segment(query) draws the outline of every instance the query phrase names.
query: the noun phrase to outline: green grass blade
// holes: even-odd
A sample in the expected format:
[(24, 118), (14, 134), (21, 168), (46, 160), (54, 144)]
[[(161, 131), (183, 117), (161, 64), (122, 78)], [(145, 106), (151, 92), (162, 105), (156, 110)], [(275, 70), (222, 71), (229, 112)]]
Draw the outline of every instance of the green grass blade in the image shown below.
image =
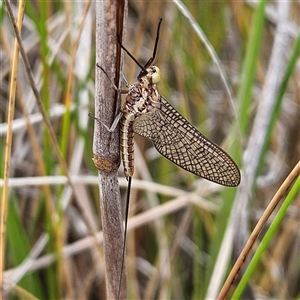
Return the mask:
[(248, 115), (252, 100), (252, 93), (254, 84), (255, 74), (257, 69), (257, 65), (264, 27), (265, 7), (267, 0), (262, 0), (258, 5), (254, 15), (252, 24), (245, 58), (242, 72), (242, 76), (238, 93), (238, 101), (240, 105), (240, 119), (241, 129), (244, 134), (246, 132), (249, 124), (249, 119)]
[[(8, 243), (7, 248), (10, 249), (9, 257), (14, 266), (21, 264), (28, 255), (30, 250), (30, 238), (25, 230), (23, 225), (20, 220), (20, 217), (18, 213), (18, 209), (16, 207), (16, 198), (11, 196), (9, 203), (7, 222), (7, 231)], [(45, 296), (41, 287), (42, 285), (39, 279), (39, 276), (35, 273), (31, 273), (21, 279), (18, 285), (37, 297), (41, 299), (45, 299)]]
[(272, 117), (269, 124), (266, 139), (265, 139), (262, 151), (262, 155), (260, 157), (259, 168), (257, 169), (257, 173), (259, 173), (260, 169), (262, 166), (262, 162), (264, 158), (264, 156), (267, 151), (273, 130), (275, 126), (276, 121), (278, 120), (281, 109), (281, 107), (284, 97), (286, 91), (288, 87), (289, 82), (298, 61), (300, 53), (300, 32), (295, 42), (290, 59), (287, 64), (287, 67), (285, 73), (278, 95), (275, 106), (274, 105), (274, 110), (272, 113)]
[(236, 289), (231, 299), (240, 299), (242, 293), (250, 279), (253, 272), (255, 271), (256, 267), (265, 251), (266, 251), (267, 247), (274, 236), (277, 233), (279, 226), (286, 215), (287, 210), (296, 198), (297, 193), (299, 193), (300, 187), (300, 176), (298, 178), (290, 191), (275, 217), (267, 232), (264, 237), (256, 251), (250, 263)]
[[(258, 6), (253, 17), (248, 44), (242, 71), (242, 77), (238, 93), (239, 113), (242, 134), (246, 132), (249, 125), (248, 113), (251, 105), (253, 87), (257, 63), (259, 59), (259, 53), (262, 37), (264, 22), (264, 17), (266, 1), (261, 1)], [(224, 189), (222, 192), (222, 197), (226, 203), (224, 203), (216, 219), (216, 225), (219, 230), (217, 235), (212, 242), (210, 252), (212, 258), (207, 271), (208, 276), (206, 276), (206, 291), (213, 271), (216, 258), (218, 254), (231, 212), (232, 207), (236, 190), (230, 189)], [(238, 139), (231, 138), (233, 141), (228, 152), (229, 152), (236, 162), (240, 162), (242, 154)], [(231, 135), (236, 136), (234, 128)]]

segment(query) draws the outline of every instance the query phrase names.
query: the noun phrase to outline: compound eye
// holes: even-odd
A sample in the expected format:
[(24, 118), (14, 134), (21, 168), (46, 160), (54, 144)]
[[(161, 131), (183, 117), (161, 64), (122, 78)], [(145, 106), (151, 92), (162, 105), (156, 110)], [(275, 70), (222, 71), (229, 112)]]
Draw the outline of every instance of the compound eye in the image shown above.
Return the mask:
[(160, 79), (160, 69), (158, 67), (154, 66), (153, 65), (152, 70), (153, 73), (151, 77), (152, 79), (152, 83), (155, 84), (159, 83)]

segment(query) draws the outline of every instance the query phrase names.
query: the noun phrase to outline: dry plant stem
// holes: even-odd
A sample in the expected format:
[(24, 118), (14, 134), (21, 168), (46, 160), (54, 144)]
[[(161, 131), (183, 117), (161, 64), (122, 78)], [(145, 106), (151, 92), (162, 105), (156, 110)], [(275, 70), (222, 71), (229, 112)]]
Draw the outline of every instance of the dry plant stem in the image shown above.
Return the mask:
[[(8, 182), (10, 170), (11, 149), (12, 145), (12, 125), (11, 125), (14, 115), (15, 100), (16, 90), (16, 81), (18, 65), (18, 61), (19, 49), (17, 39), (14, 43), (14, 48), (12, 65), (12, 69), (10, 81), (10, 91), (8, 107), (8, 129), (6, 137), (5, 157), (4, 164), (4, 180), (0, 211), (0, 300), (3, 296), (3, 272), (5, 268), (5, 249), (6, 231), (7, 209), (9, 192), (8, 189)], [(18, 16), (17, 20), (16, 29), (20, 31), (22, 27), (22, 23), (25, 6), (24, 0), (19, 2)]]
[[(195, 205), (199, 205), (199, 207), (204, 208), (201, 204), (194, 201), (192, 195), (186, 194), (180, 196), (161, 205), (155, 207), (131, 218), (128, 221), (128, 232), (145, 225), (155, 221), (159, 219), (163, 219), (167, 215), (174, 213), (180, 210), (184, 209), (192, 204)], [(62, 251), (65, 258), (68, 258), (94, 247), (95, 243), (94, 236), (88, 236), (83, 238), (64, 247)], [(56, 261), (57, 256), (53, 254), (48, 254), (41, 257), (37, 258), (28, 271), (34, 271), (42, 269)], [(103, 232), (101, 231), (95, 234), (99, 244), (103, 244)], [(18, 270), (18, 268), (6, 271), (5, 274), (6, 277), (12, 276), (12, 273)], [(208, 209), (210, 211), (214, 211), (209, 208)], [(148, 299), (145, 296), (144, 299)]]
[[(125, 265), (124, 266), (120, 291), (119, 289), (122, 257), (123, 255), (123, 230), (118, 179), (117, 173), (120, 161), (119, 136), (119, 126), (114, 132), (110, 132), (99, 122), (95, 122), (93, 150), (94, 156), (94, 162), (99, 171), (99, 186), (100, 192), (102, 224), (104, 239), (105, 266), (106, 274), (107, 299), (127, 299), (127, 293)], [(117, 40), (117, 35), (123, 38), (123, 27), (127, 17), (127, 3), (123, 1), (110, 0), (112, 1), (97, 1), (96, 6), (96, 60), (109, 76), (116, 86), (121, 86), (122, 79), (121, 72), (122, 59), (121, 58), (121, 49)], [(100, 68), (96, 68), (95, 97), (95, 114), (98, 119), (109, 127), (112, 124), (116, 115), (120, 109), (120, 95), (113, 87), (111, 83)]]
[(202, 42), (205, 46), (208, 52), (216, 66), (218, 70), (223, 83), (230, 100), (231, 107), (232, 107), (235, 119), (237, 126), (238, 137), (241, 145), (243, 142), (243, 136), (240, 129), (241, 128), (239, 118), (238, 116), (235, 97), (228, 78), (225, 71), (225, 68), (222, 63), (212, 45), (190, 12), (181, 0), (173, 0), (174, 4), (176, 4), (178, 8), (182, 13), (186, 17), (190, 23), (192, 27)]
[[(87, 76), (89, 71), (90, 71), (88, 66), (91, 58), (90, 51), (91, 53), (91, 39), (92, 21), (90, 9), (91, 1), (86, 2), (88, 3), (79, 2), (75, 4), (74, 9), (75, 11), (74, 18), (78, 20), (78, 28), (74, 27), (74, 33), (76, 33), (76, 37), (72, 47), (68, 75), (66, 92), (64, 101), (66, 106), (67, 114), (70, 112), (71, 107), (73, 82), (75, 82), (74, 75), (79, 72), (74, 71), (80, 67), (80, 74), (78, 74), (82, 80)], [(96, 220), (92, 215), (92, 211), (86, 202), (85, 202), (88, 197), (82, 197), (82, 193), (85, 189), (82, 189), (80, 184), (75, 184), (75, 199), (82, 212), (89, 231), (92, 235), (96, 231), (97, 227), (96, 223), (92, 221)], [(81, 161), (84, 149), (84, 137), (79, 137), (75, 142), (72, 153), (72, 157), (69, 168), (72, 175), (80, 173), (80, 165), (77, 161)], [(69, 185), (63, 190), (62, 205), (64, 211), (69, 204), (72, 198), (72, 190)], [(82, 128), (86, 128), (88, 123), (88, 109), (83, 107), (78, 111), (80, 126)], [(87, 92), (82, 92), (79, 94), (81, 105), (83, 101), (88, 102)], [(97, 244), (96, 242), (95, 244), (98, 250)]]
[[(288, 21), (289, 2), (278, 1), (278, 17), (275, 38), (264, 88), (258, 106), (252, 129), (243, 159), (244, 170), (241, 183), (236, 194), (234, 207), (233, 207), (230, 219), (230, 224), (224, 236), (231, 242), (234, 236), (234, 253), (237, 253), (235, 257), (241, 252), (246, 242), (246, 237), (249, 236), (247, 207), (250, 200), (252, 189), (258, 168), (258, 164), (266, 137), (270, 120), (275, 104), (276, 98), (284, 73), (286, 58), (286, 51), (288, 43), (288, 36), (286, 32)], [(215, 268), (215, 276), (211, 283), (207, 297), (212, 298), (216, 298), (223, 276), (227, 263), (224, 263), (224, 260), (228, 262), (232, 251), (227, 247), (230, 242), (226, 242), (224, 237), (224, 248), (230, 251), (220, 251), (217, 261)]]
[(297, 178), (300, 174), (300, 160), (285, 180), (276, 193), (259, 221), (252, 232), (248, 240), (236, 262), (231, 271), (217, 299), (221, 300), (225, 299), (232, 284), (238, 276), (240, 272), (242, 267), (246, 260), (254, 244), (266, 223), (272, 213), (286, 192)]
[[(32, 113), (25, 118), (26, 117), (21, 117), (17, 119), (14, 119), (12, 123), (12, 129), (13, 133), (15, 133), (21, 130), (29, 123), (33, 125), (41, 122), (42, 121), (42, 117), (41, 113), (36, 112), (38, 113)], [(66, 110), (64, 105), (58, 104), (50, 108), (49, 113), (50, 118), (52, 119), (56, 119), (60, 117), (64, 114)], [(7, 134), (7, 132), (8, 128), (7, 123), (1, 123), (0, 126), (0, 137), (1, 137)], [(74, 107), (70, 108), (74, 110)]]
[[(72, 91), (73, 85), (76, 81), (74, 80), (75, 74), (74, 70), (78, 61), (86, 60), (90, 59), (89, 50), (86, 51), (83, 58), (76, 59), (77, 52), (78, 54), (80, 41), (83, 39), (82, 34), (91, 4), (91, 0), (90, 0), (85, 3), (77, 3), (73, 6), (76, 11), (73, 16), (74, 20), (78, 18), (78, 28), (74, 26), (75, 39), (71, 49), (66, 91), (64, 98), (64, 103), (66, 107), (66, 113), (64, 117), (64, 123), (66, 124), (70, 122), (70, 112), (72, 100)], [(70, 185), (65, 186), (60, 203), (62, 209), (65, 209), (71, 201), (73, 192), (77, 203), (83, 213), (84, 218), (90, 234), (93, 235), (96, 229), (92, 222), (92, 218), (87, 217), (88, 206), (84, 204), (84, 198), (80, 192), (80, 186), (74, 186), (74, 190)], [(61, 266), (60, 271), (61, 278), (58, 281), (64, 281), (65, 285), (65, 294), (67, 298), (73, 299), (74, 298), (71, 281), (71, 275), (66, 265), (62, 263), (63, 257), (60, 252), (58, 266)], [(63, 223), (59, 223), (62, 224), (58, 228), (60, 240), (58, 238), (60, 250), (63, 246)], [(100, 246), (95, 241), (95, 248), (99, 254), (97, 255), (102, 255)], [(82, 76), (86, 75), (85, 65), (82, 65), (81, 72)], [(70, 173), (75, 174), (71, 171), (75, 171), (70, 163)], [(77, 162), (77, 166), (79, 167), (78, 161), (81, 161), (81, 157)], [(75, 150), (73, 147), (73, 155), (75, 154)], [(87, 116), (86, 117), (86, 124), (88, 123)], [(82, 122), (84, 118), (80, 118)], [(84, 114), (84, 111), (80, 112)], [(80, 19), (77, 17), (80, 16)]]
[(13, 27), (14, 33), (17, 40), (21, 56), (23, 60), (26, 70), (26, 74), (28, 78), (29, 83), (32, 89), (38, 105), (38, 107), (43, 117), (44, 122), (49, 135), (52, 146), (57, 157), (60, 165), (64, 173), (68, 177), (68, 182), (73, 189), (74, 190), (70, 177), (67, 165), (60, 151), (56, 137), (46, 113), (38, 90), (33, 76), (29, 61), (18, 30), (10, 3), (8, 0), (5, 0), (5, 2), (8, 14)]
[[(60, 165), (64, 173), (67, 177), (70, 185), (73, 191), (75, 190), (73, 185), (71, 181), (67, 165), (60, 151), (56, 137), (46, 113), (37, 87), (33, 76), (29, 61), (24, 47), (21, 39), (20, 32), (15, 20), (10, 2), (7, 0), (5, 0), (7, 10), (14, 32), (16, 39), (18, 43), (19, 50), (25, 66), (26, 70), (26, 74), (30, 85), (32, 89), (37, 102), (38, 107), (43, 117), (44, 122), (49, 135), (51, 144), (58, 159)], [(55, 218), (51, 214), (51, 222), (55, 222)], [(57, 247), (60, 245), (56, 245)], [(8, 134), (9, 136), (9, 131)]]
[(35, 261), (40, 254), (41, 254), (45, 247), (47, 242), (48, 242), (49, 238), (47, 234), (42, 234), (44, 235), (41, 235), (32, 248), (29, 254), (25, 260), (16, 268), (14, 273), (10, 276), (5, 278), (6, 279), (5, 286), (5, 290), (6, 296), (14, 286), (15, 285), (27, 274), (29, 269)]
[(272, 114), (275, 106), (279, 88), (281, 84), (283, 77), (287, 59), (286, 50), (289, 44), (287, 30), (287, 25), (289, 22), (289, 1), (278, 1), (278, 16), (276, 32), (267, 75), (264, 88), (262, 92), (262, 96), (258, 104), (257, 112), (254, 121), (248, 144), (244, 153), (244, 174), (243, 179), (236, 195), (236, 199), (238, 199), (237, 210), (239, 213), (236, 220), (236, 228), (244, 230), (236, 235), (239, 244), (234, 246), (236, 253), (239, 253), (245, 241), (248, 231), (245, 227), (247, 216), (246, 210), (250, 199), (252, 190), (258, 169), (259, 165), (258, 166), (266, 138)]
[(68, 110), (71, 102), (72, 94), (71, 96), (72, 84), (74, 81), (74, 69), (76, 54), (80, 40), (83, 29), (84, 23), (85, 20), (91, 4), (91, 0), (89, 0), (86, 4), (84, 10), (81, 21), (80, 20), (77, 36), (73, 45), (71, 56), (70, 68), (68, 74), (67, 89), (64, 102)]

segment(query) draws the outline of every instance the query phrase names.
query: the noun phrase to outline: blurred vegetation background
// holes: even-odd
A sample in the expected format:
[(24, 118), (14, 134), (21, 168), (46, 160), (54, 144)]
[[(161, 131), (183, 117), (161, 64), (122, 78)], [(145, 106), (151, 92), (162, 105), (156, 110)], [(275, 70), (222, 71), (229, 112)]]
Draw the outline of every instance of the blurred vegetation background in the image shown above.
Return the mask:
[[(149, 212), (134, 222), (128, 236), (126, 253), (129, 299), (201, 299), (215, 297), (220, 287), (213, 276), (223, 264), (227, 275), (243, 243), (283, 181), (299, 160), (300, 146), (299, 130), (300, 104), (299, 33), (300, 1), (287, 1), (288, 17), (282, 28), (285, 32), (284, 56), (279, 50), (276, 57), (275, 34), (284, 17), (280, 16), (280, 1), (185, 1), (185, 5), (203, 31), (217, 54), (235, 96), (230, 99), (215, 63), (193, 28), (191, 19), (185, 17), (173, 2), (129, 1), (127, 30), (125, 46), (143, 64), (152, 56), (158, 19), (163, 18), (155, 63), (161, 70), (163, 76), (158, 91), (183, 115), (204, 134), (233, 156), (242, 172), (242, 187), (235, 189), (225, 188), (198, 178), (182, 170), (159, 155), (148, 140), (136, 136), (136, 158), (129, 217)], [(105, 273), (103, 256), (97, 171), (92, 160), (93, 120), (88, 118), (89, 111), (94, 112), (95, 26), (94, 3), (71, 1), (26, 1), (22, 32), (22, 38), (42, 101), (58, 141), (58, 145), (74, 179), (75, 195), (71, 192), (54, 150), (26, 76), (24, 65), (20, 59), (16, 81), (16, 100), (13, 124), (10, 181), (6, 235), (4, 286), (8, 299), (105, 299)], [(300, 299), (300, 231), (299, 216), (300, 201), (298, 193), (249, 280), (243, 299)], [(4, 155), (13, 53), (14, 33), (2, 1), (0, 23), (1, 29), (0, 50), (1, 76), (0, 111), (1, 165), (4, 166)], [(253, 135), (253, 127), (256, 117), (270, 115), (265, 143), (258, 156), (252, 156), (250, 139), (259, 141), (261, 137)], [(246, 197), (245, 206), (237, 214), (240, 218), (240, 224), (234, 228), (233, 241), (224, 237), (235, 205), (241, 197)], [(260, 106), (267, 94), (266, 88), (272, 75), (282, 77), (274, 93), (275, 100), (273, 106)], [(125, 73), (130, 83), (134, 83), (140, 68), (125, 54)], [(252, 163), (252, 157), (257, 165), (253, 179), (247, 184), (243, 180)], [(126, 187), (121, 164), (119, 172), (122, 198), (126, 199)], [(224, 240), (233, 255), (222, 258)], [(281, 63), (280, 73), (272, 74), (272, 68), (276, 69), (276, 62)]]

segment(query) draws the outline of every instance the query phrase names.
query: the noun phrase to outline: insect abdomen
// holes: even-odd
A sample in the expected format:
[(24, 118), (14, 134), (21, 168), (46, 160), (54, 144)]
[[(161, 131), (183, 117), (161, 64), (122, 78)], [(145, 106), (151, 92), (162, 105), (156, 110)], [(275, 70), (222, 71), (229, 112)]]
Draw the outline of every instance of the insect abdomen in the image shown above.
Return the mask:
[(127, 113), (129, 114), (124, 114), (121, 120), (120, 134), (121, 142), (121, 152), (124, 169), (124, 173), (126, 178), (131, 177), (133, 176), (134, 170), (134, 143), (133, 136), (134, 138), (133, 126), (133, 122), (135, 118), (134, 114), (132, 113)]

